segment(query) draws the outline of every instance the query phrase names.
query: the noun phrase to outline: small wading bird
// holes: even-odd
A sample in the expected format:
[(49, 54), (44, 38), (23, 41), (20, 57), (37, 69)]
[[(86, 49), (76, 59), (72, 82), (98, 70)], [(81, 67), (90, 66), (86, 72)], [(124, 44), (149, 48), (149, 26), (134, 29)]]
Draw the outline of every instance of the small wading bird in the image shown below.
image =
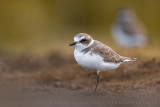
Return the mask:
[(118, 54), (113, 50), (109, 47), (102, 43), (96, 40), (93, 40), (91, 36), (87, 34), (83, 33), (78, 33), (74, 38), (74, 42), (68, 45), (71, 46), (75, 46), (74, 55), (75, 59), (79, 65), (81, 65), (84, 69), (89, 70), (95, 70), (97, 73), (97, 81), (94, 93), (95, 92), (96, 92), (97, 87), (100, 80), (100, 74), (98, 74), (102, 71), (114, 69), (118, 67), (119, 67), (120, 64), (130, 61), (136, 61), (136, 58), (130, 58), (122, 56), (121, 56)]
[(144, 28), (144, 27), (140, 21), (138, 20), (134, 11), (128, 8), (123, 7), (123, 8), (118, 11), (117, 14), (117, 19), (111, 30), (112, 31), (112, 35), (116, 43), (117, 43), (122, 46), (127, 47), (145, 47), (143, 46), (147, 45), (148, 40), (147, 39), (146, 35), (147, 33), (145, 29)]

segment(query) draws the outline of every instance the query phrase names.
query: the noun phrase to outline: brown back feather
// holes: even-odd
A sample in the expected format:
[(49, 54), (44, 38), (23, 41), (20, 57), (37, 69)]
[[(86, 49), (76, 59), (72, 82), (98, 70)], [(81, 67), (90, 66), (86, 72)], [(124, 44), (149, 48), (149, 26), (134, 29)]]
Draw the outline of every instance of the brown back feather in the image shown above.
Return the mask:
[(109, 62), (118, 63), (122, 62), (126, 59), (128, 58), (126, 57), (124, 57), (119, 55), (113, 50), (109, 47), (100, 42), (95, 40), (93, 44), (89, 47), (82, 50), (82, 52), (86, 53), (90, 51), (91, 51), (91, 54), (95, 53), (96, 54), (97, 54), (103, 57), (104, 62)]

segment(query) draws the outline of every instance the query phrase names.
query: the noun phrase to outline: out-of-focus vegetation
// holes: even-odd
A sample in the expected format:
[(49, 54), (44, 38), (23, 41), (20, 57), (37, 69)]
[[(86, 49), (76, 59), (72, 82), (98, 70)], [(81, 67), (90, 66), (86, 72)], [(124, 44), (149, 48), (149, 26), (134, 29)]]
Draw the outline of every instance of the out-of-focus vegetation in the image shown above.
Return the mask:
[(116, 46), (111, 37), (110, 28), (114, 22), (116, 14), (116, 12), (122, 5), (126, 5), (130, 6), (136, 11), (139, 18), (145, 25), (149, 33), (148, 35), (150, 39), (150, 49), (157, 47), (159, 50), (160, 40), (160, 0), (119, 0), (115, 1), (111, 0), (1, 0), (0, 3), (0, 49), (6, 51), (19, 53), (24, 52), (35, 50), (43, 50), (49, 48), (57, 48), (62, 47), (66, 48), (69, 42), (73, 40), (74, 35), (80, 32), (85, 32), (92, 35), (97, 39), (107, 44), (111, 45), (111, 44)]

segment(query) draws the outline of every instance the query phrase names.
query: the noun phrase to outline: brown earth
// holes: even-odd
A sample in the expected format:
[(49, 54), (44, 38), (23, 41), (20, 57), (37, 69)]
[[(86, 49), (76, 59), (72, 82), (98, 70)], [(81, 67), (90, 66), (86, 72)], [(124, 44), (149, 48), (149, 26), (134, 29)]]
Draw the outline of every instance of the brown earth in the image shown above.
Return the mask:
[(80, 67), (74, 60), (73, 56), (69, 55), (65, 56), (64, 54), (58, 53), (52, 53), (48, 55), (42, 56), (38, 56), (29, 54), (18, 56), (9, 55), (2, 53), (0, 55), (0, 96), (0, 104), (6, 107), (15, 106), (29, 106), (33, 107), (37, 106), (48, 107), (53, 105), (60, 106), (84, 105), (85, 106), (97, 106), (99, 105), (104, 106), (109, 105), (113, 107), (118, 106), (126, 107), (130, 106), (134, 107), (140, 105), (141, 107), (149, 105), (153, 107), (158, 107), (160, 104), (158, 100), (160, 97), (160, 58), (139, 59), (135, 62), (129, 62), (122, 65), (116, 70), (105, 71), (101, 72), (101, 80), (97, 91), (94, 95), (93, 91), (95, 87), (96, 81), (96, 71), (87, 71)]

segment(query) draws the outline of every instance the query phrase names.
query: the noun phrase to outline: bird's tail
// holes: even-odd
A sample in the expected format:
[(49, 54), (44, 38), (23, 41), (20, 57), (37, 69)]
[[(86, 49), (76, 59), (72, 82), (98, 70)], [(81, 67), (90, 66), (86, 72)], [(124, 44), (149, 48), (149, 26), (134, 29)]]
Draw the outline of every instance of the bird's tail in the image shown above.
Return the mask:
[(132, 61), (136, 61), (138, 59), (136, 58), (130, 58), (126, 57), (124, 61), (125, 62)]

